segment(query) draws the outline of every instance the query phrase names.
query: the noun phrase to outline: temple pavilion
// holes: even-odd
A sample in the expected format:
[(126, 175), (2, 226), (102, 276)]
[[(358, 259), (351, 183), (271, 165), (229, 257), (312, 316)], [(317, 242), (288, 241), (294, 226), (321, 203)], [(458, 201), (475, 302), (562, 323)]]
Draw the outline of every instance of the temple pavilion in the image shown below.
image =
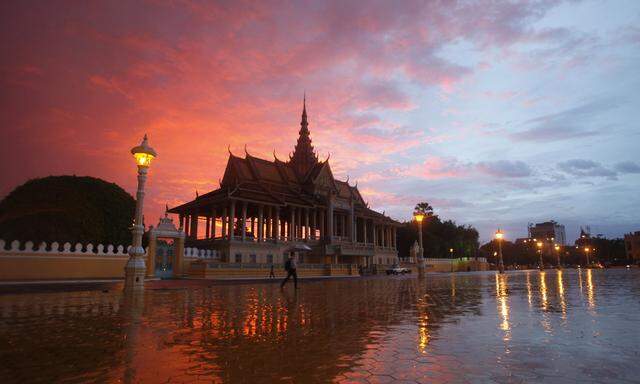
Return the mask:
[(320, 162), (312, 144), (304, 102), (298, 140), (294, 150), (287, 161), (281, 161), (274, 155), (273, 161), (250, 156), (245, 149), (244, 159), (230, 152), (223, 178), (218, 189), (198, 196), (194, 200), (170, 209), (169, 213), (179, 214), (180, 224), (186, 235), (185, 246), (214, 250), (221, 262), (240, 263), (282, 263), (283, 253), (293, 245), (305, 244), (312, 250), (300, 253), (301, 262), (312, 264), (356, 264), (367, 267), (377, 264), (392, 264), (397, 262), (396, 233), (398, 222), (383, 214), (370, 209), (357, 188), (346, 181), (337, 180), (332, 173), (328, 158)]

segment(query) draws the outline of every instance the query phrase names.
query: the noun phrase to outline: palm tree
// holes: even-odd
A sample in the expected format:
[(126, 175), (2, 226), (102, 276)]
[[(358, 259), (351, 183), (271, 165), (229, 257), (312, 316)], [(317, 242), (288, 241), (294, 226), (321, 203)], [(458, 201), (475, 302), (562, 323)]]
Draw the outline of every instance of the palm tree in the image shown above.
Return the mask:
[(416, 205), (414, 209), (415, 213), (418, 213), (422, 214), (426, 217), (434, 216), (433, 215), (433, 207), (427, 202), (421, 202), (417, 204)]

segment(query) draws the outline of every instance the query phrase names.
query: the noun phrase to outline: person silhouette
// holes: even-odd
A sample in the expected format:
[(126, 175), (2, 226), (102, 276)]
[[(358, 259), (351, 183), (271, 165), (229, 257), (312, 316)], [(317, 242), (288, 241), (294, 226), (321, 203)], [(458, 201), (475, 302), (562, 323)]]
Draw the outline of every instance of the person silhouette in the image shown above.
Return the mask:
[(297, 267), (295, 259), (293, 255), (293, 252), (291, 252), (288, 257), (288, 258), (285, 262), (285, 263), (284, 267), (287, 272), (287, 275), (281, 284), (281, 288), (284, 288), (285, 283), (286, 284), (290, 277), (293, 277), (294, 285), (294, 289), (297, 289)]

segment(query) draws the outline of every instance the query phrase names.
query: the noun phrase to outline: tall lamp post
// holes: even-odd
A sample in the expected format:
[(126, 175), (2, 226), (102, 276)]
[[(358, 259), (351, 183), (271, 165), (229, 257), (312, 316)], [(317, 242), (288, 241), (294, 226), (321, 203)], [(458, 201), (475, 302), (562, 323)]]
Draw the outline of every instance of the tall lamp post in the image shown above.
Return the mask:
[(544, 263), (542, 253), (543, 243), (540, 241), (539, 240), (536, 244), (538, 249), (539, 257), (539, 269), (542, 270), (544, 269)]
[(504, 236), (503, 232), (499, 229), (495, 232), (495, 237), (498, 243), (498, 265), (499, 273), (504, 273), (504, 267), (502, 249), (502, 240)]
[(143, 289), (146, 269), (144, 257), (145, 251), (142, 245), (142, 236), (144, 232), (142, 217), (144, 198), (145, 193), (144, 189), (147, 176), (147, 172), (151, 162), (157, 155), (154, 149), (149, 146), (147, 136), (145, 135), (140, 145), (131, 149), (138, 168), (138, 183), (136, 197), (136, 206), (134, 222), (132, 229), (132, 245), (129, 251), (130, 257), (125, 267), (125, 289)]
[(560, 254), (560, 245), (556, 244), (555, 246), (554, 244), (554, 248), (556, 252), (557, 260), (557, 268), (560, 269), (561, 269)]
[(419, 276), (423, 276), (425, 272), (425, 263), (423, 249), (422, 223), (424, 219), (425, 215), (420, 212), (414, 212), (414, 218), (418, 225), (418, 239), (419, 243), (418, 262), (418, 270)]

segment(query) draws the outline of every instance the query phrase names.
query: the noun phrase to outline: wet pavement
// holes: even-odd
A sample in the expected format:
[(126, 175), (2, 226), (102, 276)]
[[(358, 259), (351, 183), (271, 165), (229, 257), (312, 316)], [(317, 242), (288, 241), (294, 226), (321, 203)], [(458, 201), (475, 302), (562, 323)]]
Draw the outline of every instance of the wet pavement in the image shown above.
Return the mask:
[(276, 284), (262, 283), (204, 286), (173, 281), (147, 289), (143, 295), (125, 295), (118, 289), (0, 294), (0, 383), (107, 382), (144, 383), (272, 382), (417, 383), (451, 382), (506, 383), (640, 382), (640, 270), (609, 270), (521, 271), (498, 275), (492, 272), (429, 275), (422, 282), (415, 277), (382, 277), (304, 282), (296, 293), (290, 285), (282, 292)]

